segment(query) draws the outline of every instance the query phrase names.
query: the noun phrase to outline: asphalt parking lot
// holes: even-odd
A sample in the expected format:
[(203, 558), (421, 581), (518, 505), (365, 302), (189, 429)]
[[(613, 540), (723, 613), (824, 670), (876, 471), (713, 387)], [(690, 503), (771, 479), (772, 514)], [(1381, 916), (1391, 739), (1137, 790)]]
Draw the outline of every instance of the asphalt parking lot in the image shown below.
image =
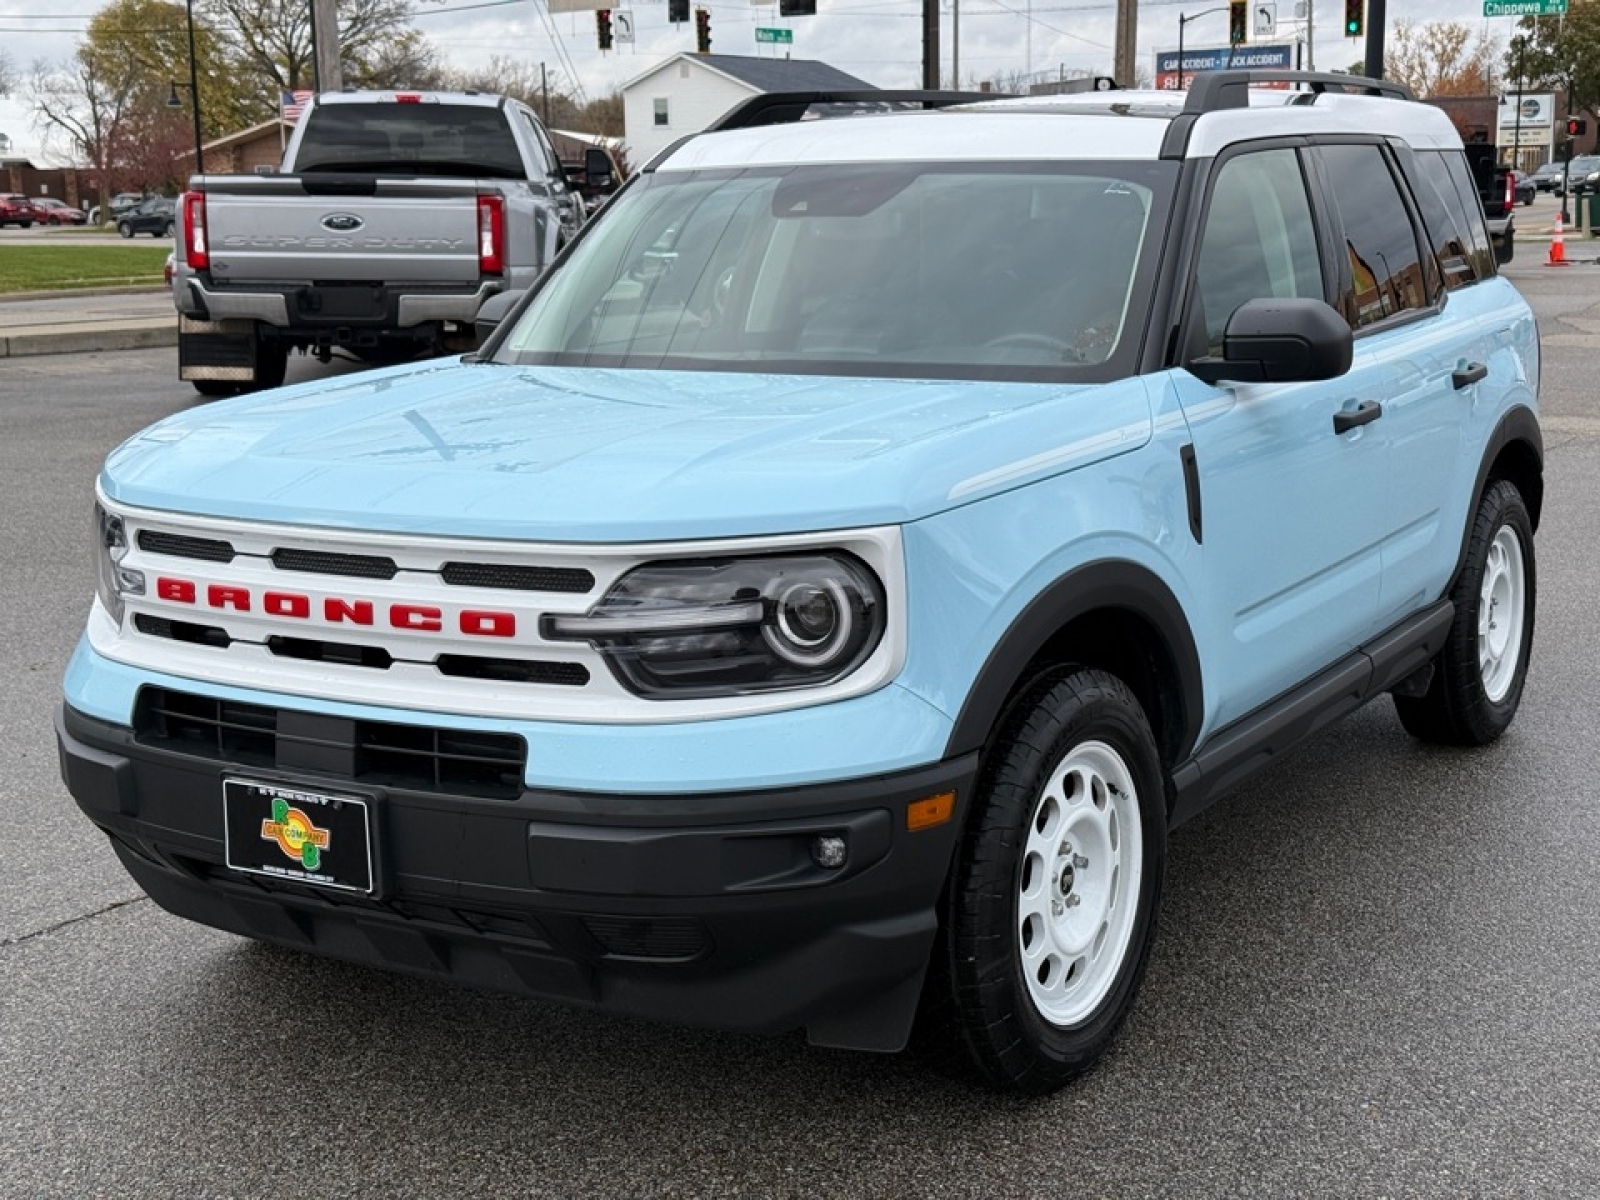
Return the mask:
[[(402, 978), (277, 951), (172, 919), (140, 895), (59, 784), (49, 717), (92, 590), (87, 515), (95, 466), (117, 441), (155, 418), (196, 405), (167, 348), (0, 359), (0, 476), (8, 522), (1, 548), (0, 701), (0, 1005), (0, 1197), (217, 1197), (302, 1196), (1595, 1197), (1600, 1190), (1600, 904), (1591, 879), (1600, 856), (1600, 691), (1593, 598), (1600, 593), (1600, 396), (1592, 382), (1600, 344), (1600, 243), (1575, 243), (1567, 270), (1542, 267), (1544, 248), (1523, 247), (1509, 272), (1533, 302), (1542, 332), (1547, 498), (1539, 539), (1539, 628), (1523, 712), (1503, 740), (1482, 752), (1439, 751), (1408, 741), (1386, 704), (1371, 705), (1173, 836), (1163, 925), (1142, 998), (1116, 1051), (1080, 1084), (1043, 1100), (1002, 1099), (946, 1078), (917, 1056), (880, 1057), (811, 1050), (798, 1038), (766, 1039), (680, 1030)], [(337, 369), (296, 359), (291, 379)]]

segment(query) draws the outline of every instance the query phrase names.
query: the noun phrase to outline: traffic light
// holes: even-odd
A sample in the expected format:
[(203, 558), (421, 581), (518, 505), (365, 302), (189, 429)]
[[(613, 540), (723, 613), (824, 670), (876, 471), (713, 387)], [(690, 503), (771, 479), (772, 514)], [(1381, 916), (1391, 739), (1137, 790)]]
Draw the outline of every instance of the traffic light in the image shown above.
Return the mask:
[(689, 0), (668, 0), (669, 23), (675, 24), (686, 23), (689, 19)]
[(1587, 124), (1585, 118), (1567, 117), (1566, 122), (1566, 133), (1568, 137), (1576, 137), (1583, 136), (1587, 131)]
[(803, 16), (816, 14), (816, 0), (779, 0), (779, 15), (783, 17)]
[(1358, 37), (1362, 35), (1364, 27), (1364, 0), (1345, 0), (1345, 8), (1344, 31), (1347, 37)]
[(1248, 17), (1248, 5), (1247, 0), (1231, 0), (1229, 7), (1229, 43), (1235, 45), (1243, 44), (1246, 40)]
[(697, 7), (694, 12), (697, 44), (697, 52), (701, 54), (709, 54), (711, 50), (711, 15), (708, 9), (703, 7)]
[(604, 51), (612, 48), (613, 40), (611, 14), (609, 9), (596, 9), (597, 38), (598, 48)]

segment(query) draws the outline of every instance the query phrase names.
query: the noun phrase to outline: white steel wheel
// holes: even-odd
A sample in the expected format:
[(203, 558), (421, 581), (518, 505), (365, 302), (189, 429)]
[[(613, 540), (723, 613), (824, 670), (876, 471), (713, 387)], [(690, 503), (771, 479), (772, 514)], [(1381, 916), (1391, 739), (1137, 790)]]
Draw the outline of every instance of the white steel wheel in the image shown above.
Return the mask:
[(1020, 866), (1015, 932), (1019, 965), (1035, 1008), (1048, 1023), (1065, 1029), (1082, 1023), (1100, 1007), (1123, 966), (1133, 932), (1143, 864), (1142, 828), (1137, 791), (1130, 770), (1118, 752), (1101, 740), (1076, 744), (1052, 772), (1035, 808)]
[(941, 954), (937, 958), (928, 1023), (962, 1045), (968, 1065), (993, 1086), (1038, 1094), (1058, 1088), (1093, 1065), (1111, 1044), (1134, 1002), (1154, 938), (1164, 868), (1167, 816), (1162, 762), (1146, 712), (1124, 681), (1102, 670), (1064, 666), (1041, 676), (1018, 695), (991, 736), (972, 801), (972, 812), (952, 871)]
[(1520, 540), (1514, 528), (1502, 524), (1489, 546), (1482, 578), (1478, 616), (1478, 662), (1484, 692), (1491, 702), (1500, 703), (1511, 689), (1520, 660), (1527, 599), (1527, 579)]

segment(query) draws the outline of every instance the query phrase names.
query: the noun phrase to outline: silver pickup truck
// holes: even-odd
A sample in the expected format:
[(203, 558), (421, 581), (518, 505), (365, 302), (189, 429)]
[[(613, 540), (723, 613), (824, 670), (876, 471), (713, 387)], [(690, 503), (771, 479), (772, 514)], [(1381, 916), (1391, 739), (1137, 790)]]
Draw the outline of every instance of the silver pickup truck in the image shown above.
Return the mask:
[(530, 108), (505, 96), (467, 93), (348, 92), (319, 95), (309, 104), (286, 148), (282, 173), (256, 176), (204, 175), (194, 177), (181, 203), (173, 277), (174, 300), (178, 311), (180, 376), (208, 396), (280, 385), (291, 349), (327, 358), (340, 349), (377, 364), (422, 354), (472, 348), (477, 310), (496, 293), (525, 289), (574, 233), (583, 218), (583, 199), (569, 184), (545, 129)]

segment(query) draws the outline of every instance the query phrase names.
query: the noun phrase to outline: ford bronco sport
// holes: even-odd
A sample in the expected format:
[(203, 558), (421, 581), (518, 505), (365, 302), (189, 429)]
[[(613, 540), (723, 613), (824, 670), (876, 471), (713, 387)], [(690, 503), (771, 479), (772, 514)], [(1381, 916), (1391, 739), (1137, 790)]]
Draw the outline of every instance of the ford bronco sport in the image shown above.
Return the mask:
[(1459, 139), (1443, 114), (1392, 85), (1342, 76), (1228, 72), (1202, 77), (1188, 93), (1115, 92), (1022, 101), (872, 94), (913, 110), (795, 122), (812, 97), (761, 97), (663, 154), (617, 194), (476, 355), (301, 385), (173, 416), (116, 449), (97, 481), (98, 597), (67, 673), (58, 730), (68, 788), (149, 896), (179, 916), (306, 951), (654, 1018), (768, 1032), (802, 1028), (820, 1045), (894, 1051), (917, 1019), (997, 1087), (1057, 1088), (1100, 1056), (1133, 1004), (1156, 928), (1169, 830), (1342, 714), (1387, 693), (1412, 736), (1460, 746), (1492, 742), (1514, 718), (1530, 661), (1542, 471), (1536, 329), (1525, 301), (1499, 276)]

